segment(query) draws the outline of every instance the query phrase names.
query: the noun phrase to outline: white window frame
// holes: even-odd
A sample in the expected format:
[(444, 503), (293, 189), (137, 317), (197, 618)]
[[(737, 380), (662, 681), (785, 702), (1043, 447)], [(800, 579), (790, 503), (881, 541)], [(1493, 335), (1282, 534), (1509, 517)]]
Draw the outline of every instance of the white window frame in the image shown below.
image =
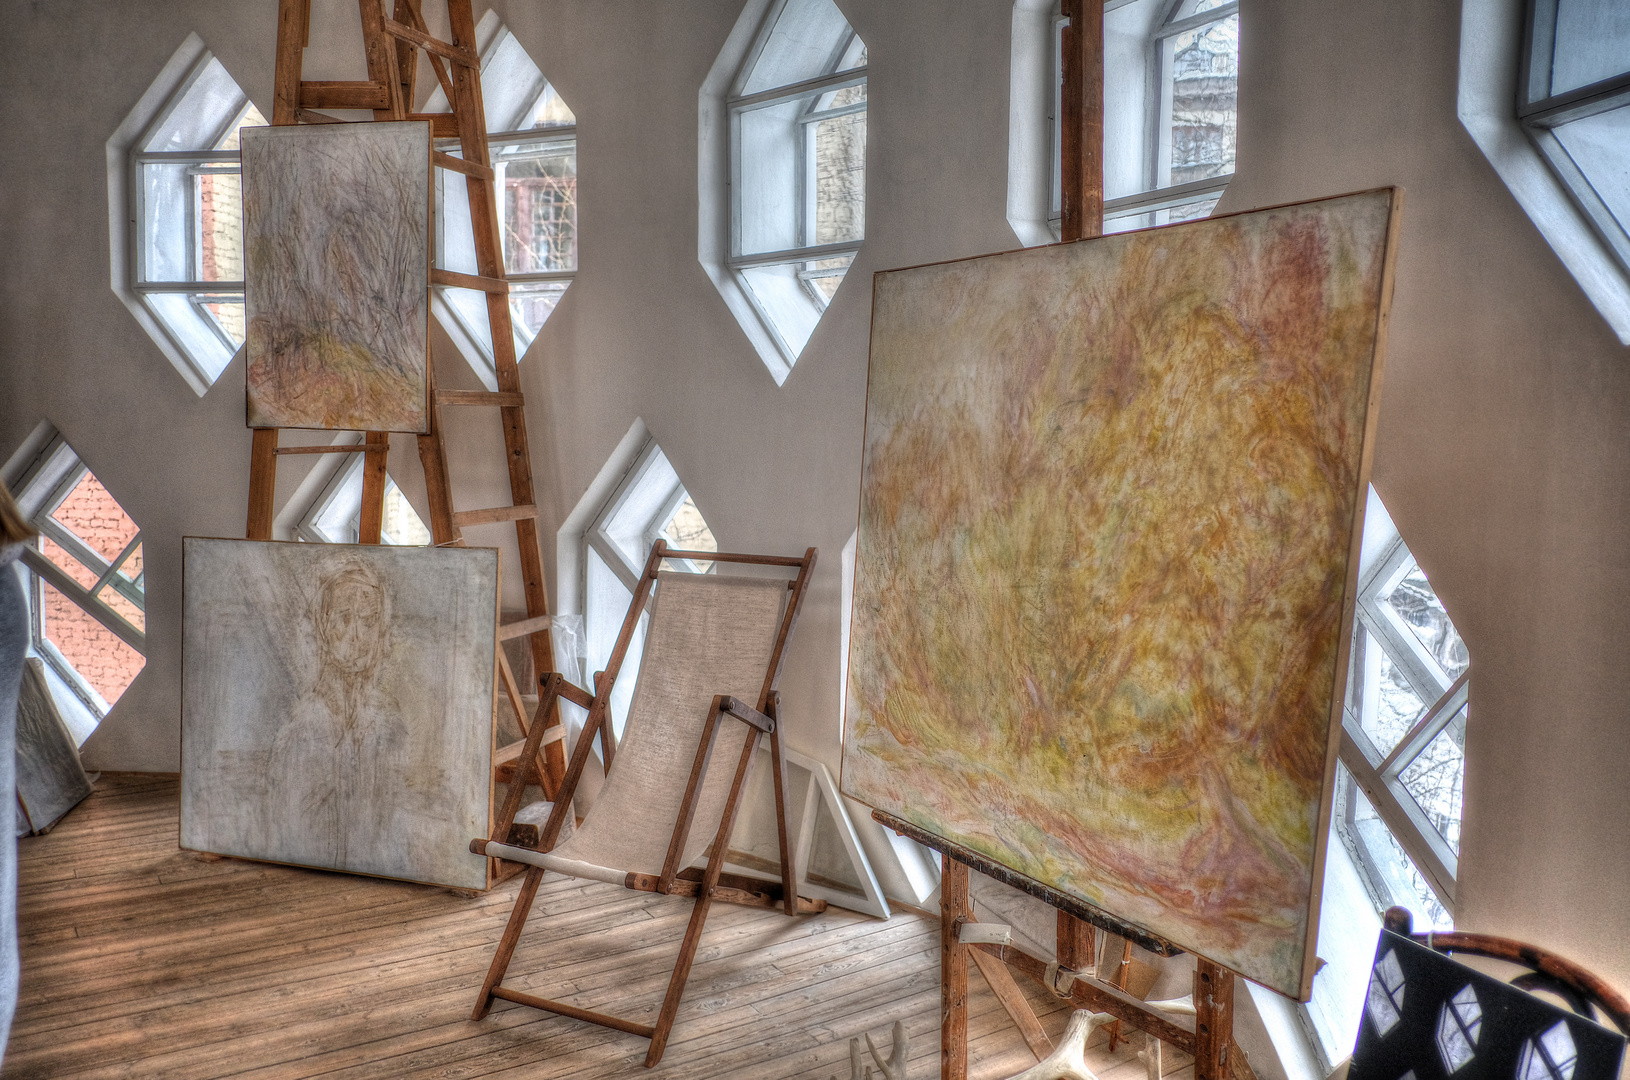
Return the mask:
[(131, 604), (145, 613), (145, 591), (117, 573), (144, 541), (140, 529), (111, 562), (51, 518), (51, 514), (91, 470), (60, 434), (52, 437), (29, 470), (16, 482), (15, 497), (20, 511), (33, 527), (99, 576), (88, 590), (43, 555), (36, 539), (24, 547), (19, 561), (31, 572), (26, 586), (30, 595), (30, 631), (32, 648), (99, 722), (112, 707), (45, 635), (43, 623), (44, 583), (52, 586), (145, 659), (147, 652), (145, 630), (132, 624), (96, 595), (110, 584)]
[[(214, 58), (196, 34), (190, 34), (107, 143), (109, 191), (111, 287), (197, 395), (203, 396), (243, 350), (224, 333), (209, 313), (200, 311), (199, 320), (224, 349), (226, 359), (218, 364), (199, 358), (154, 308), (151, 297), (179, 294), (192, 296), (195, 305), (205, 297), (243, 304), (243, 281), (147, 281), (144, 273), (142, 232), (146, 209), (143, 203), (142, 165), (150, 163), (178, 163), (212, 171), (239, 172), (239, 154), (234, 151), (193, 151), (149, 152), (140, 149), (182, 102), (187, 93)], [(213, 141), (217, 143), (253, 102), (245, 93), (239, 109)], [(198, 246), (195, 236), (189, 244), (189, 262), (196, 258)], [(189, 229), (196, 227), (196, 213), (189, 221)]]
[(1515, 105), (1522, 89), (1526, 0), (1462, 0), (1457, 108), (1459, 119), (1529, 218), (1622, 344), (1630, 345), (1630, 273), (1526, 131)]
[[(346, 454), (351, 460), (342, 464), (312, 502), (295, 527), (296, 539), (316, 543), (357, 543), (357, 538), (335, 540), (320, 523), (343, 499), (346, 503), (347, 527), (352, 520), (360, 523), (362, 474), (365, 463), (365, 453)], [(382, 544), (397, 546), (422, 546), (417, 544), (409, 545), (381, 530)], [(393, 478), (387, 473), (385, 496), (398, 487)]]

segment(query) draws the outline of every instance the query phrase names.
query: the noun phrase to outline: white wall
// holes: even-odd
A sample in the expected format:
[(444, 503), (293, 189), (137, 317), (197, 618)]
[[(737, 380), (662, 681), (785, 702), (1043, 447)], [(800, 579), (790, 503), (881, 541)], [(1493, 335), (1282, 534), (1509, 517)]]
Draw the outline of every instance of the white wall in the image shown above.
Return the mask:
[[(1627, 632), (1630, 628), (1630, 360), (1456, 121), (1457, 4), (1393, 0), (1245, 0), (1239, 170), (1223, 210), (1401, 183), (1408, 194), (1374, 482), (1468, 643), (1474, 663), (1460, 924), (1556, 947), (1630, 988), (1630, 814)], [(725, 546), (791, 552), (815, 543), (824, 557), (783, 686), (793, 746), (836, 764), (839, 550), (855, 526), (871, 271), (1017, 246), (1006, 212), (1010, 0), (838, 0), (870, 48), (869, 238), (837, 299), (783, 388), (776, 388), (696, 260), (697, 90), (739, 11), (739, 0), (514, 0), (499, 11), (580, 119), (581, 273), (522, 366), (545, 537), (557, 527), (637, 416), (653, 431)], [(104, 143), (188, 31), (195, 29), (263, 109), (269, 108), (275, 2), (60, 0), (8, 7), (0, 49), (0, 245), (10, 272), (0, 276), (0, 458), (48, 416), (147, 532), (150, 664), (85, 749), (92, 768), (174, 770), (177, 759), (181, 535), (242, 535), (249, 451), (238, 367), (198, 400), (108, 288)], [(492, 505), (503, 483), (472, 451), (454, 471), (470, 505)], [(454, 442), (497, 446), (484, 419), (459, 417)], [(474, 385), (443, 340), (438, 367), (445, 385)], [(418, 491), (410, 441), (392, 462), (404, 490)], [(280, 491), (292, 491), (300, 467), (284, 464)]]

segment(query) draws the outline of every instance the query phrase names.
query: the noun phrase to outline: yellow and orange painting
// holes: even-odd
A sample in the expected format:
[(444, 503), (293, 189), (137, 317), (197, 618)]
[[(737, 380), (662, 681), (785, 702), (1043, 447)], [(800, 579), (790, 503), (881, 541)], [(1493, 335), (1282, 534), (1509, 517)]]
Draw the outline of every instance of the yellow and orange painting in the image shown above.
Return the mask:
[(876, 275), (842, 780), (844, 793), (967, 847), (1287, 995), (1306, 997), (1329, 802), (1354, 537), (1360, 533), (1397, 192), (1384, 190), (1271, 210)]

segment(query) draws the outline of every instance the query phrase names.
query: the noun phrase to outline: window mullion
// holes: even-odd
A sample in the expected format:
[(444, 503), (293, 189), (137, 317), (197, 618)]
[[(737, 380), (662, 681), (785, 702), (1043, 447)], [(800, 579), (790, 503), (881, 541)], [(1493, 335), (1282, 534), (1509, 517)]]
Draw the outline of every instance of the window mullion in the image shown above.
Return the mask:
[(108, 570), (110, 565), (105, 559), (70, 530), (46, 514), (35, 523), (41, 532), (65, 550), (70, 555), (94, 573), (101, 575)]
[(139, 530), (131, 541), (127, 543), (120, 553), (107, 567), (91, 590), (93, 594), (98, 593), (116, 574), (134, 550), (141, 542), (141, 535)]
[(145, 657), (145, 634), (95, 597), (64, 571), (32, 548), (24, 548), (21, 558), (36, 574), (66, 596), (137, 652)]
[(760, 266), (778, 265), (786, 263), (827, 259), (857, 253), (861, 246), (860, 242), (844, 242), (732, 257), (728, 264), (734, 269), (744, 269)]
[(1385, 824), (1447, 908), (1453, 912), (1458, 858), (1415, 804), (1412, 796), (1395, 781), (1389, 783), (1364, 757), (1353, 740), (1344, 731), (1340, 758)]
[(753, 94), (729, 100), (726, 104), (731, 111), (736, 111), (773, 104), (825, 90), (837, 90), (867, 82), (867, 67), (862, 67), (843, 72), (820, 76), (794, 83), (781, 85)]
[(1424, 712), (1420, 719), (1376, 768), (1379, 773), (1390, 778), (1399, 775), (1453, 719), (1467, 698), (1466, 688), (1470, 672), (1469, 667), (1435, 703)]

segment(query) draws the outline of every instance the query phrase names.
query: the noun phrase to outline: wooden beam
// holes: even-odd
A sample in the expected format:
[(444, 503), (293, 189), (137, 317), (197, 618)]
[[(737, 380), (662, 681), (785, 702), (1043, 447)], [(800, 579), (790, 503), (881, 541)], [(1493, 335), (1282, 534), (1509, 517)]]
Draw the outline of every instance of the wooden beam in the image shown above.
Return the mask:
[(508, 281), (502, 278), (465, 274), (437, 268), (431, 270), (430, 277), (432, 284), (476, 290), (494, 294), (507, 294), (510, 287)]
[(433, 151), (435, 166), (481, 179), (492, 181), (496, 179), (496, 172), (488, 166), (477, 164), (441, 151)]
[(1103, 212), (1103, 0), (1062, 0), (1062, 12), (1069, 21), (1062, 34), (1061, 170), (1062, 240), (1070, 241), (1102, 235)]
[(438, 391), (435, 396), (437, 405), (472, 406), (492, 406), (503, 407), (520, 406), (524, 404), (524, 395), (519, 392), (451, 391)]
[[(280, 432), (274, 428), (260, 428), (253, 431), (246, 538), (253, 540), (270, 540), (272, 537), (276, 467), (276, 452)], [(286, 7), (291, 0), (285, 0)]]
[(1195, 1080), (1230, 1080), (1229, 1058), (1232, 1041), (1232, 1023), (1234, 1004), (1234, 976), (1214, 963), (1197, 957), (1193, 998), (1196, 1010), (1196, 1026), (1194, 1055)]
[(300, 85), (300, 108), (305, 109), (354, 109), (373, 110), (388, 108), (389, 96), (385, 86), (369, 81), (303, 81)]
[(401, 23), (393, 19), (383, 18), (381, 27), (384, 32), (400, 40), (406, 41), (429, 53), (444, 57), (468, 69), (479, 70), (480, 59), (473, 49), (441, 41), (413, 27)]
[(274, 95), (271, 121), (273, 125), (291, 125), (297, 122), (296, 117), (300, 107), (300, 81), (302, 61), (309, 12), (304, 0), (279, 0), (278, 23), (274, 73)]
[(359, 543), (375, 545), (381, 543), (384, 502), (387, 486), (387, 466), (389, 447), (389, 432), (369, 431), (365, 437), (365, 454), (359, 524)]
[(941, 1080), (967, 1080), (967, 948), (959, 939), (960, 926), (971, 914), (969, 907), (969, 868), (963, 863), (944, 854), (941, 884), (941, 1038)]
[(366, 443), (360, 444), (337, 446), (326, 445), (322, 446), (307, 446), (277, 447), (272, 453), (279, 455), (327, 454), (336, 453), (364, 453), (370, 449)]
[(1004, 963), (981, 950), (973, 949), (969, 953), (990, 988), (1012, 1020), (1037, 1060), (1042, 1060), (1052, 1052), (1053, 1045), (1024, 995)]
[(434, 138), (461, 138), (456, 117), (451, 113), (409, 113), (405, 118), (410, 121), (421, 121), (430, 122), (432, 126), (432, 134)]
[(536, 505), (524, 505), (521, 506), (500, 507), (458, 512), (452, 514), (453, 523), (460, 527), (535, 519), (538, 512)]
[(498, 635), (500, 641), (507, 640), (551, 629), (551, 616), (545, 615), (515, 621), (507, 624), (500, 625)]

